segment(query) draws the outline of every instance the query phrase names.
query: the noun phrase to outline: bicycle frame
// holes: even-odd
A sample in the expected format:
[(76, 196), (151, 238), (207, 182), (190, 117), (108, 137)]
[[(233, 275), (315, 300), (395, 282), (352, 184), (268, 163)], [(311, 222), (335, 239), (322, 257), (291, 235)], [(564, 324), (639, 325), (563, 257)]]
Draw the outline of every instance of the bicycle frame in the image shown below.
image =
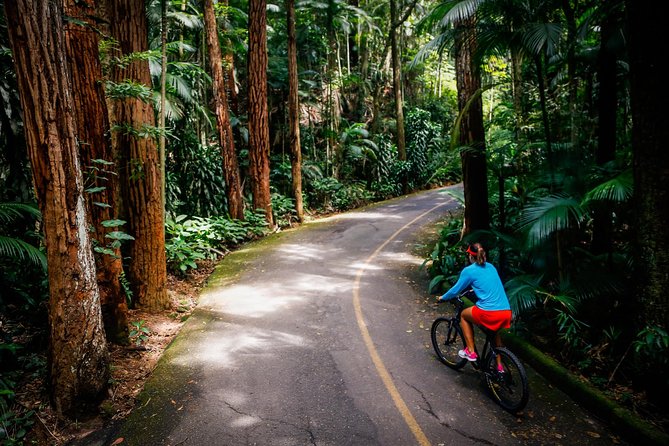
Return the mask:
[[(480, 330), (485, 336), (485, 341), (481, 353), (476, 360), (472, 364), (475, 369), (484, 371), (484, 373), (489, 373), (482, 365), (486, 363), (490, 354), (495, 358), (497, 357), (497, 352), (495, 342), (497, 332), (488, 329), (477, 324), (472, 323), (472, 326)], [(464, 304), (463, 297), (474, 292), (470, 290), (455, 298), (453, 303), (456, 309), (456, 313), (453, 317), (455, 323), (461, 326), (461, 314), (464, 309)]]
[[(482, 349), (476, 360), (471, 362), (472, 366), (482, 374), (493, 399), (505, 409), (513, 413), (520, 411), (525, 407), (529, 397), (529, 388), (527, 374), (522, 364), (515, 355), (507, 348), (496, 344), (497, 332), (477, 324), (473, 324), (485, 335), (485, 341)], [(460, 355), (457, 349), (466, 346), (461, 324), (461, 318), (464, 307), (463, 297), (470, 292), (466, 292), (451, 301), (456, 310), (454, 315), (437, 317), (433, 323), (430, 331), (433, 346), (440, 361), (454, 370), (460, 370), (468, 361)], [(502, 368), (498, 369), (500, 364)]]

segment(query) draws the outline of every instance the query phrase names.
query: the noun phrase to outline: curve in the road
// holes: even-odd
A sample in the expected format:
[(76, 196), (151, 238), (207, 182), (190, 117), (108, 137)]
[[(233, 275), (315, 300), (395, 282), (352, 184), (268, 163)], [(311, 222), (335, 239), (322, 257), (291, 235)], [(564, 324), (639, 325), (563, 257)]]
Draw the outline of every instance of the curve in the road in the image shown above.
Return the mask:
[(381, 358), (376, 349), (366, 324), (364, 320), (360, 300), (360, 286), (361, 280), (367, 268), (382, 250), (404, 230), (430, 213), (443, 206), (448, 203), (443, 203), (435, 206), (412, 220), (399, 229), (387, 239), (366, 259), (364, 263), (357, 271), (352, 290), (353, 296), (353, 304), (358, 325), (365, 344), (379, 376), (390, 395), (395, 405), (418, 442), (422, 446), (430, 446), (429, 440), (419, 425), (401, 396)]

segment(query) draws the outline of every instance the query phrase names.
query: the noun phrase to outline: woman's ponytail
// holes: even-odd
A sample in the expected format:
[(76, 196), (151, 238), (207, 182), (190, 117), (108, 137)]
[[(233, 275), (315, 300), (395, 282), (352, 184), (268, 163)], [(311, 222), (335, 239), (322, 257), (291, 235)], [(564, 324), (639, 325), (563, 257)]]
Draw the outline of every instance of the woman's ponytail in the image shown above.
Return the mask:
[(481, 244), (479, 243), (475, 243), (468, 246), (467, 251), (468, 254), (474, 257), (476, 264), (481, 266), (485, 265), (486, 261), (486, 253)]

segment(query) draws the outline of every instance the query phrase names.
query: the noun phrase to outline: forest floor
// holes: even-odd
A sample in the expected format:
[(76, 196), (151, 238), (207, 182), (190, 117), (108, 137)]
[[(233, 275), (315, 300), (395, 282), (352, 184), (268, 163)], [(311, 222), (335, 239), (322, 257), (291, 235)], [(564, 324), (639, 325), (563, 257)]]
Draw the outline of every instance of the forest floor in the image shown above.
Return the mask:
[(173, 302), (173, 307), (160, 313), (152, 314), (136, 310), (129, 310), (129, 321), (138, 323), (150, 330), (147, 339), (138, 345), (134, 343), (128, 346), (110, 345), (112, 379), (108, 394), (97, 411), (75, 419), (59, 417), (49, 406), (42, 377), (25, 377), (25, 381), (17, 387), (16, 397), (17, 403), (26, 409), (34, 411), (35, 422), (25, 439), (25, 444), (60, 446), (95, 431), (111, 421), (125, 418), (134, 408), (137, 396), (143, 388), (145, 382), (150, 376), (161, 355), (179, 331), (185, 321), (197, 304), (198, 296), (215, 266), (214, 262), (199, 263), (199, 267), (184, 277), (169, 276), (168, 281), (169, 294)]

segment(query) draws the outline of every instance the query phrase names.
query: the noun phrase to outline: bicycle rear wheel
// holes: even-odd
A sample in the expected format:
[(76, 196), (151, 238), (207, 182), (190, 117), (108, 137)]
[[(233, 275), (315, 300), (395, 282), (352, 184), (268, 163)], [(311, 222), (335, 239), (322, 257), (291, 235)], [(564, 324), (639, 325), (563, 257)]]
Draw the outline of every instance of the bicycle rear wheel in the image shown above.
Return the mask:
[(440, 317), (433, 322), (431, 329), (431, 337), (433, 346), (439, 360), (446, 365), (456, 370), (462, 368), (468, 360), (458, 357), (458, 351), (465, 348), (465, 343), (460, 326), (452, 318)]
[(503, 347), (496, 348), (497, 353), (501, 358), (504, 372), (497, 372), (497, 362), (492, 354), (488, 355), (485, 374), (486, 379), (486, 383), (494, 400), (502, 407), (509, 412), (514, 413), (521, 411), (527, 404), (529, 397), (529, 386), (526, 372), (522, 364), (512, 352)]

